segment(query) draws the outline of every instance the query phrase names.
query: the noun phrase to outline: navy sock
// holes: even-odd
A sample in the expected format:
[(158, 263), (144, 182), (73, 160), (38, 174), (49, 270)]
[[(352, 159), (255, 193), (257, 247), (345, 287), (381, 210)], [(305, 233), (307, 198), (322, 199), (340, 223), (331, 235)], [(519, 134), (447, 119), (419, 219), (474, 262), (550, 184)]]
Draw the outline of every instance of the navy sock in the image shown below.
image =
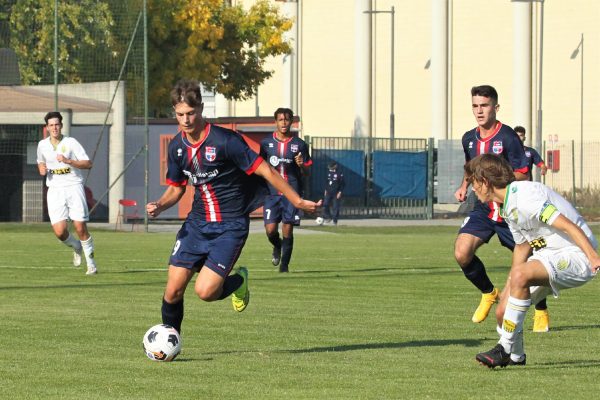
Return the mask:
[(284, 237), (282, 241), (282, 254), (280, 270), (283, 271), (287, 271), (291, 257), (293, 249), (293, 236), (287, 238)]
[(181, 334), (181, 324), (183, 319), (184, 313), (184, 302), (183, 298), (177, 303), (172, 304), (167, 302), (163, 297), (161, 310), (162, 316), (162, 320), (163, 324), (169, 325), (176, 329)]
[(463, 272), (466, 278), (483, 293), (490, 293), (494, 290), (494, 286), (489, 278), (487, 274), (484, 266), (482, 262), (478, 257), (474, 255), (472, 260), (464, 269), (463, 267)]
[(243, 281), (242, 275), (237, 274), (227, 276), (224, 281), (223, 288), (221, 295), (219, 296), (219, 300), (223, 300), (229, 296), (242, 285)]
[(538, 310), (546, 310), (547, 308), (547, 301), (545, 297), (544, 299), (543, 299), (535, 305), (535, 309)]
[(273, 246), (277, 248), (281, 248), (282, 246), (282, 242), (280, 238), (279, 233), (276, 231), (272, 233), (267, 235), (269, 241)]

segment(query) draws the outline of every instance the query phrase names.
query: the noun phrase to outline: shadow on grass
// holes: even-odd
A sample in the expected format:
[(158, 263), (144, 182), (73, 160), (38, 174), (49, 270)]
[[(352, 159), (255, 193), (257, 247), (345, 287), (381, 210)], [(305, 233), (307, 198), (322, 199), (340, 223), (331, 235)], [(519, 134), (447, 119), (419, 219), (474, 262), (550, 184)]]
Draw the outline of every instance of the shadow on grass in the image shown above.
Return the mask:
[(164, 286), (165, 282), (163, 279), (159, 281), (133, 282), (127, 283), (88, 283), (68, 284), (46, 285), (37, 285), (15, 286), (0, 286), (0, 291), (21, 290), (29, 290), (34, 289), (38, 290), (43, 289), (62, 289), (85, 288), (110, 288), (115, 287), (136, 286), (159, 285)]
[[(538, 363), (528, 359), (528, 365), (524, 368), (531, 369), (561, 369), (584, 368), (596, 368), (600, 367), (600, 359), (592, 360), (582, 360), (560, 361), (544, 362)], [(509, 370), (513, 370), (512, 368), (508, 368)], [(522, 367), (517, 368), (520, 370)]]
[(576, 330), (598, 329), (600, 329), (600, 324), (594, 324), (590, 325), (581, 325), (561, 326), (552, 326), (551, 329), (552, 332)]
[(480, 346), (484, 343), (482, 340), (466, 339), (449, 339), (445, 340), (423, 340), (394, 343), (373, 343), (346, 345), (317, 347), (304, 349), (284, 350), (280, 350), (275, 352), (282, 353), (296, 354), (303, 353), (341, 352), (363, 350), (390, 349), (397, 349), (417, 347), (423, 347), (461, 345), (467, 347), (473, 347)]

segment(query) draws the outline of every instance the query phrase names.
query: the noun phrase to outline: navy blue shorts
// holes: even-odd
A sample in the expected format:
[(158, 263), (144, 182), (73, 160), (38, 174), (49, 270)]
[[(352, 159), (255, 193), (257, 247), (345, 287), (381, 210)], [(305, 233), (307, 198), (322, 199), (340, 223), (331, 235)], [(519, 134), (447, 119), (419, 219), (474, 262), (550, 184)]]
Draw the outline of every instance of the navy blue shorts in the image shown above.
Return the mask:
[(509, 228), (505, 221), (497, 222), (490, 219), (485, 212), (475, 209), (466, 217), (458, 233), (466, 233), (478, 237), (487, 244), (494, 234), (497, 234), (501, 244), (512, 251), (515, 247), (515, 243)]
[(301, 211), (297, 209), (282, 195), (270, 195), (265, 198), (263, 209), (263, 217), (265, 225), (269, 224), (282, 222), (286, 224), (291, 224), (296, 226), (300, 226)]
[(240, 255), (249, 233), (249, 218), (241, 218), (219, 222), (200, 221), (188, 218), (184, 223), (178, 233), (169, 261), (170, 265), (191, 269), (199, 269), (206, 266), (221, 276), (226, 277), (234, 266)]

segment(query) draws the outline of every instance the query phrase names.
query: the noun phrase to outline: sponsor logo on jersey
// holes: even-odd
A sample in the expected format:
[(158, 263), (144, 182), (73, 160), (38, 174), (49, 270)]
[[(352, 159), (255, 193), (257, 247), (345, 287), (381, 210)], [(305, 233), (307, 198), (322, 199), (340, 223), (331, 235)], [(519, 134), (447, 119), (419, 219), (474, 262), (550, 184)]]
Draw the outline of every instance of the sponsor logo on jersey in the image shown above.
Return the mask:
[(211, 146), (207, 146), (205, 149), (205, 158), (210, 162), (214, 161), (216, 158), (216, 148)]
[(210, 171), (202, 171), (195, 173), (193, 173), (187, 170), (182, 170), (183, 174), (187, 176), (191, 181), (193, 185), (197, 185), (204, 184), (213, 178), (215, 178), (219, 173), (218, 169)]
[(274, 155), (269, 158), (269, 163), (274, 167), (275, 167), (279, 164), (280, 160), (277, 156)]
[(271, 148), (275, 147), (274, 146), (274, 144), (272, 143), (268, 143), (268, 147)]
[(471, 140), (468, 145), (468, 148), (471, 149), (473, 148), (473, 143)]
[(527, 158), (531, 158), (531, 152), (529, 151), (525, 151), (525, 154)]
[(48, 171), (50, 174), (57, 175), (69, 174), (71, 171), (70, 167), (63, 167), (65, 168), (53, 169), (49, 169)]
[(178, 148), (177, 151), (177, 156), (180, 157), (182, 156), (183, 152), (184, 151), (180, 148)]
[(290, 146), (292, 152), (294, 153), (298, 152), (298, 145), (296, 144), (291, 144), (291, 148)]
[(495, 154), (501, 154), (503, 150), (503, 145), (502, 141), (494, 141), (492, 145), (492, 152)]

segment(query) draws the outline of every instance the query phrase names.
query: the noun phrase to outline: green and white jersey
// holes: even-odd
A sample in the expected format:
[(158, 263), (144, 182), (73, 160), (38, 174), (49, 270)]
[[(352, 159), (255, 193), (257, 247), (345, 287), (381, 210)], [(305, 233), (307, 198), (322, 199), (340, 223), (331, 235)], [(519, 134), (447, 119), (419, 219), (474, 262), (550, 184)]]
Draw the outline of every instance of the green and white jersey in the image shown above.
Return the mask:
[(551, 226), (557, 217), (561, 214), (580, 227), (589, 239), (594, 248), (598, 248), (598, 243), (591, 230), (581, 216), (569, 202), (550, 188), (538, 182), (522, 181), (517, 181), (510, 184), (507, 188), (505, 199), (502, 208), (502, 214), (509, 226), (516, 244), (520, 244), (527, 241), (535, 251), (544, 251), (561, 249), (568, 246), (576, 246), (567, 234)]
[(50, 135), (48, 137), (40, 141), (37, 148), (37, 163), (45, 163), (47, 168), (46, 183), (48, 187), (64, 187), (83, 183), (83, 177), (80, 169), (64, 163), (57, 160), (57, 155), (61, 154), (69, 159), (76, 160), (90, 160), (84, 149), (78, 141), (71, 137), (63, 137), (56, 147), (50, 142)]

